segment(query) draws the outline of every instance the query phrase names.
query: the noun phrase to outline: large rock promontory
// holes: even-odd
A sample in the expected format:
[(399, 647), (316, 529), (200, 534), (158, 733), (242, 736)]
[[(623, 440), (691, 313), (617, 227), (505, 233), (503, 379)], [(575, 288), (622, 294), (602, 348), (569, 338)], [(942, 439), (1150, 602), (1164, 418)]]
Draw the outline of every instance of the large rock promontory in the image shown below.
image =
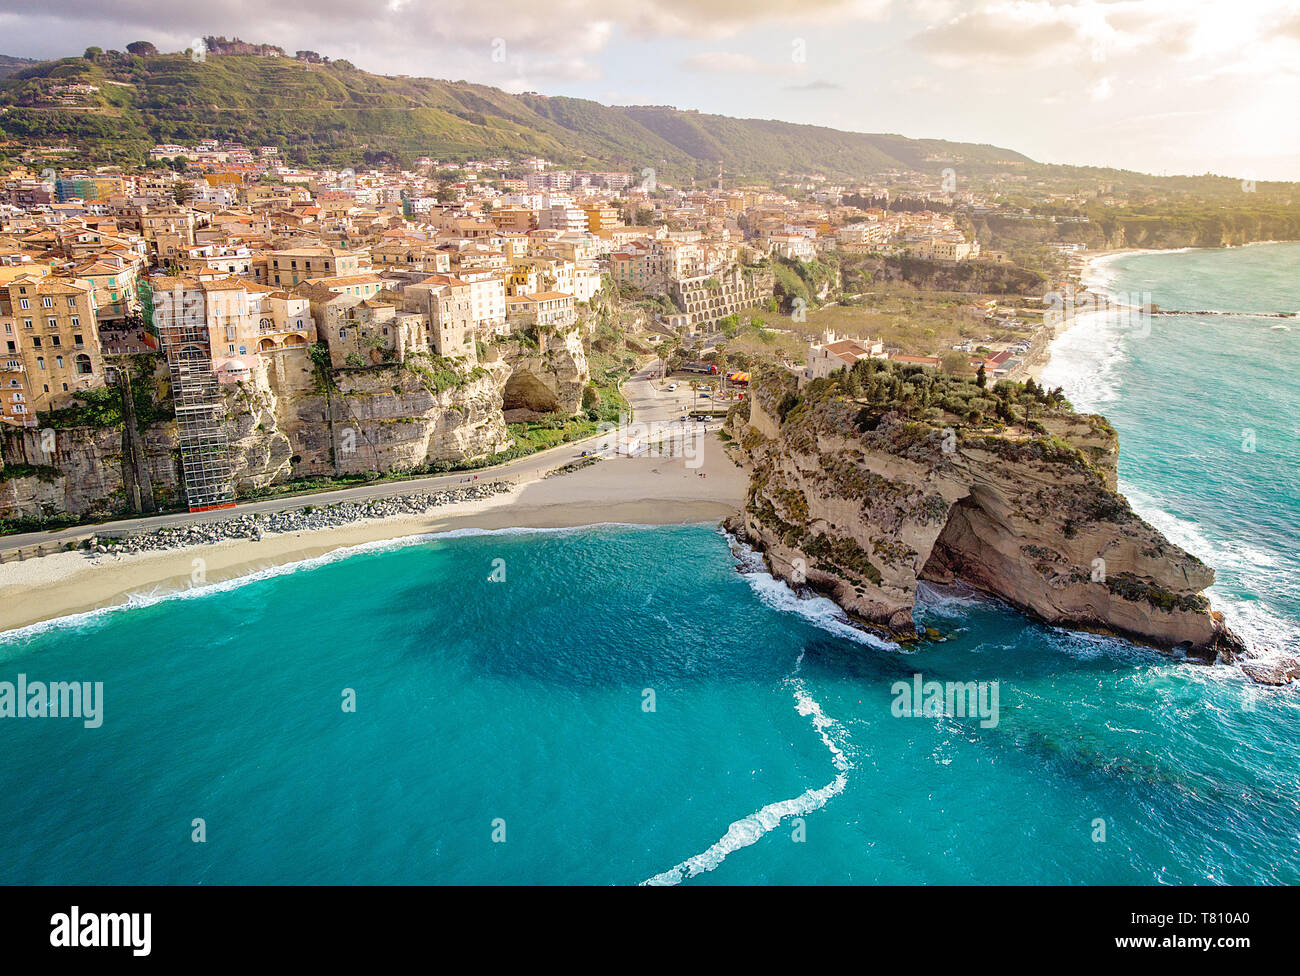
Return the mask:
[(1099, 416), (1074, 413), (1058, 394), (1007, 383), (990, 390), (914, 368), (872, 361), (797, 389), (794, 377), (776, 371), (756, 380), (748, 405), (733, 412), (729, 430), (752, 474), (747, 506), (731, 527), (763, 551), (775, 575), (825, 591), (855, 617), (905, 639), (914, 636), (913, 609), (918, 581), (966, 582), (1053, 624), (1111, 633), (1206, 660), (1231, 659), (1244, 648), (1201, 592), (1215, 581), (1213, 571), (1136, 515), (1115, 488), (1118, 441), (1114, 430)]

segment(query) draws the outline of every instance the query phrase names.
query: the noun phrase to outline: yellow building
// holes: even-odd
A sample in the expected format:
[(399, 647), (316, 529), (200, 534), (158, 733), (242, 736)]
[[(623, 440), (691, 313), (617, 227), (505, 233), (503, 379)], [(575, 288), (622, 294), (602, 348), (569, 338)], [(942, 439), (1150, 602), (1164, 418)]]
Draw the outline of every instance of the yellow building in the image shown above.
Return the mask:
[(588, 225), (588, 230), (595, 234), (618, 225), (620, 221), (620, 213), (616, 208), (605, 206), (584, 207)]

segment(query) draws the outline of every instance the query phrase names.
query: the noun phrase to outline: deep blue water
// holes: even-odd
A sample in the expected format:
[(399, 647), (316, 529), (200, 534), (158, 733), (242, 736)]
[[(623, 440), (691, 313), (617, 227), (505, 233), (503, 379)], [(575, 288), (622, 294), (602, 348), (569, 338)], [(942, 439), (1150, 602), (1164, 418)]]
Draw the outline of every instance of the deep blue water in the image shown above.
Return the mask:
[[(1295, 692), (1254, 688), (1234, 668), (1185, 665), (1114, 640), (1045, 628), (999, 605), (932, 593), (922, 618), (951, 637), (907, 655), (852, 631), (825, 600), (804, 601), (733, 553), (712, 526), (467, 534), (329, 558), (212, 589), (0, 636), (0, 679), (103, 681), (104, 721), (96, 730), (67, 719), (0, 719), (0, 883), (636, 883), (653, 878), (699, 883), (1300, 883), (1300, 709)], [(1157, 319), (1149, 337), (1113, 349), (1102, 322), (1067, 333), (1057, 368), (1070, 365), (1121, 430), (1123, 490), (1223, 572), (1212, 597), (1257, 632), (1295, 640), (1295, 550), (1297, 390), (1288, 358), (1297, 334), (1271, 333), (1257, 321)], [(894, 717), (894, 682), (925, 680), (999, 682), (998, 724), (954, 716)], [(1130, 257), (1110, 270), (1163, 282), (1213, 254)], [(1289, 289), (1299, 250), (1215, 253), (1290, 263)], [(1243, 415), (1257, 431), (1255, 454), (1238, 457)], [(193, 819), (206, 821), (206, 844), (191, 841)], [(341, 709), (344, 688), (356, 691), (356, 713)]]

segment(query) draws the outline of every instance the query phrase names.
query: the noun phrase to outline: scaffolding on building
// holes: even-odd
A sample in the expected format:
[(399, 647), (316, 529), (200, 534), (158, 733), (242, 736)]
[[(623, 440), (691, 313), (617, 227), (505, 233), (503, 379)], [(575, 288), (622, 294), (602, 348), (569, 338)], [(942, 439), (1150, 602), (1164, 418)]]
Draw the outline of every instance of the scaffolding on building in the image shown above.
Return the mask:
[(225, 407), (217, 378), (213, 370), (209, 332), (202, 317), (189, 314), (176, 293), (174, 302), (168, 302), (152, 316), (169, 366), (187, 501), (191, 513), (234, 506), (233, 471), (224, 423)]

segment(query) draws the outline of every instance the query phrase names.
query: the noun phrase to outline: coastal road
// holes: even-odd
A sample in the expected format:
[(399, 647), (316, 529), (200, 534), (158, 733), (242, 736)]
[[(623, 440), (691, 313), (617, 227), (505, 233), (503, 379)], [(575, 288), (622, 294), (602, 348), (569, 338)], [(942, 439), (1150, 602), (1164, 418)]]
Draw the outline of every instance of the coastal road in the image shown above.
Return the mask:
[[(543, 472), (581, 456), (583, 452), (605, 448), (611, 441), (608, 435), (598, 434), (503, 464), (475, 471), (376, 483), (319, 492), (290, 495), (240, 503), (234, 508), (201, 513), (177, 512), (161, 515), (74, 526), (57, 530), (31, 532), (0, 537), (0, 549), (65, 543), (92, 535), (119, 537), (151, 531), (155, 529), (222, 521), (236, 515), (292, 510), (308, 505), (327, 505), (349, 501), (354, 502), (424, 491), (453, 488), (477, 481), (530, 481)], [(690, 390), (681, 385), (675, 392), (657, 389), (652, 377), (658, 374), (651, 365), (624, 382), (623, 389), (636, 421), (646, 423), (675, 421), (691, 407)]]

